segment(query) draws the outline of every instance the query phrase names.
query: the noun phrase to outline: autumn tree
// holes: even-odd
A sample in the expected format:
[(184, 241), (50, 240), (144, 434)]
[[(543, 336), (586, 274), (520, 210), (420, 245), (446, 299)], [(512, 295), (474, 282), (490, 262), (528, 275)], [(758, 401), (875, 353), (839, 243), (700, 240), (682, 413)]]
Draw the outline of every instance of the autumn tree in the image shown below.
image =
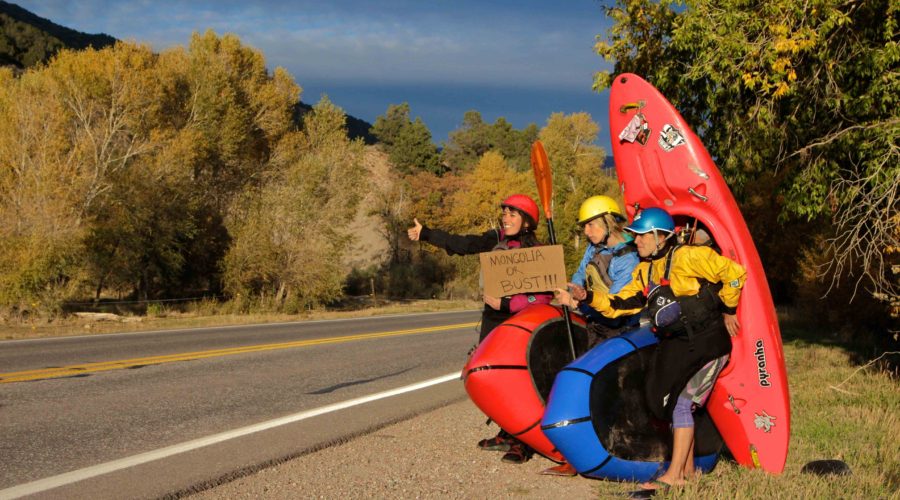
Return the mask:
[[(441, 223), (432, 225), (459, 234), (478, 234), (492, 228), (499, 229), (500, 202), (511, 194), (522, 193), (537, 199), (536, 189), (531, 172), (519, 172), (512, 168), (498, 152), (489, 151), (484, 155), (471, 171), (458, 176), (457, 189), (448, 195), (440, 209), (443, 215)], [(450, 262), (454, 269), (451, 280), (446, 285), (448, 289), (454, 290), (456, 295), (468, 292), (472, 298), (477, 298), (479, 263), (477, 256), (457, 257)], [(432, 253), (443, 254), (442, 250), (428, 248)], [(544, 235), (538, 235), (545, 241)]]
[(520, 193), (537, 198), (532, 172), (518, 172), (509, 165), (500, 153), (491, 151), (484, 154), (472, 171), (460, 176), (460, 182), (464, 188), (457, 191), (450, 197), (447, 217), (448, 229), (456, 231), (477, 232), (498, 227), (499, 215), (499, 203), (511, 194)]
[(378, 216), (381, 222), (380, 232), (389, 244), (390, 254), (382, 265), (371, 270), (368, 278), (363, 271), (355, 274), (366, 278), (365, 289), (367, 294), (371, 278), (382, 295), (400, 298), (415, 297), (419, 298), (442, 297), (453, 297), (445, 288), (445, 283), (451, 280), (456, 271), (454, 259), (442, 253), (431, 251), (427, 246), (408, 240), (407, 231), (416, 217), (424, 224), (434, 227), (446, 227), (447, 202), (452, 194), (463, 188), (458, 177), (451, 175), (440, 176), (430, 172), (421, 171), (402, 177), (398, 175), (392, 178), (389, 189), (375, 193), (371, 206), (371, 213)]
[(63, 103), (53, 98), (51, 82), (27, 73), (17, 80), (9, 69), (0, 69), (0, 120), (4, 125), (0, 130), (0, 257), (0, 300), (5, 305), (28, 308), (28, 302), (53, 302), (68, 286), (73, 262), (77, 257), (77, 241), (83, 233), (77, 206), (79, 197), (72, 187), (84, 173), (78, 166), (66, 161), (68, 145), (62, 134), (66, 131)]
[(568, 269), (575, 269), (583, 254), (585, 243), (581, 229), (576, 225), (578, 210), (582, 202), (590, 196), (601, 195), (610, 196), (622, 202), (615, 178), (603, 172), (602, 167), (605, 156), (604, 150), (596, 144), (600, 128), (588, 113), (580, 112), (571, 114), (555, 113), (550, 116), (545, 127), (540, 130), (540, 137), (552, 166), (554, 194), (554, 222), (557, 234), (557, 241), (565, 246), (565, 254)]
[[(862, 2), (823, 0), (801, 3), (785, 0), (757, 4), (735, 1), (692, 0), (684, 2), (639, 0), (618, 3), (606, 11), (615, 23), (595, 47), (600, 55), (615, 62), (615, 72), (635, 72), (646, 77), (668, 96), (700, 135), (737, 194), (777, 291), (788, 289), (798, 262), (797, 245), (825, 245), (817, 254), (827, 285), (863, 289), (886, 300), (898, 301), (898, 179), (900, 175), (900, 131), (897, 27), (900, 8), (896, 2), (877, 0)], [(600, 71), (595, 80), (596, 89), (608, 88), (612, 74)], [(786, 229), (801, 237), (785, 238)]]
[(462, 127), (450, 133), (450, 137), (442, 152), (443, 161), (453, 172), (466, 172), (472, 169), (485, 153), (492, 151), (500, 153), (512, 167), (520, 172), (530, 169), (530, 146), (537, 137), (538, 130), (536, 125), (532, 124), (521, 130), (514, 129), (502, 116), (492, 124), (485, 123), (479, 111), (470, 110), (464, 114)]
[(341, 257), (349, 238), (344, 229), (354, 215), (363, 185), (362, 140), (350, 141), (347, 137), (346, 118), (342, 110), (324, 97), (304, 118), (303, 132), (285, 134), (274, 148), (273, 157), (279, 168), (271, 169), (260, 186), (250, 186), (230, 212), (226, 222), (233, 240), (224, 261), (225, 287), (234, 295), (262, 295), (273, 299), (276, 306), (294, 310), (306, 306), (328, 302), (340, 296), (344, 279), (348, 271), (342, 268)]
[(420, 117), (410, 120), (410, 108), (407, 102), (399, 105), (390, 105), (384, 115), (377, 117), (371, 132), (383, 145), (396, 169), (402, 174), (408, 174), (419, 171), (425, 171), (435, 173), (441, 172), (442, 168), (437, 150), (433, 143), (431, 133)]
[[(344, 165), (331, 156), (349, 147), (337, 118), (312, 120), (300, 135), (292, 118), (301, 90), (283, 69), (267, 70), (262, 54), (241, 44), (237, 37), (195, 33), (189, 46), (155, 54), (147, 47), (123, 42), (104, 50), (63, 51), (46, 66), (28, 70), (19, 77), (0, 70), (0, 117), (7, 126), (0, 128), (0, 155), (7, 162), (0, 170), (0, 299), (6, 306), (36, 302), (50, 305), (89, 293), (98, 298), (106, 288), (143, 298), (220, 289), (223, 258), (233, 239), (224, 222), (238, 199), (246, 208), (248, 193), (260, 193), (271, 178), (281, 178), (302, 159), (315, 172), (333, 172), (324, 164)], [(309, 177), (310, 187), (303, 194), (313, 198), (325, 193), (343, 177), (325, 173)], [(329, 240), (333, 234), (325, 225), (305, 226), (307, 241)], [(346, 188), (328, 195), (327, 203), (353, 203), (341, 193), (354, 191)], [(347, 168), (347, 179), (353, 179), (353, 168)], [(302, 222), (303, 213), (290, 213)]]
[(156, 114), (154, 102), (158, 88), (148, 73), (155, 59), (148, 48), (124, 44), (111, 49), (76, 52), (63, 51), (47, 68), (26, 72), (19, 80), (8, 76), (2, 80), (3, 95), (0, 111), (7, 126), (0, 131), (0, 152), (12, 165), (4, 170), (0, 194), (0, 218), (4, 221), (0, 237), (9, 246), (0, 265), (5, 303), (14, 303), (25, 300), (58, 301), (65, 290), (85, 278), (84, 254), (80, 246), (97, 214), (103, 211), (113, 185), (113, 178), (129, 169), (152, 151), (153, 145), (149, 132)]

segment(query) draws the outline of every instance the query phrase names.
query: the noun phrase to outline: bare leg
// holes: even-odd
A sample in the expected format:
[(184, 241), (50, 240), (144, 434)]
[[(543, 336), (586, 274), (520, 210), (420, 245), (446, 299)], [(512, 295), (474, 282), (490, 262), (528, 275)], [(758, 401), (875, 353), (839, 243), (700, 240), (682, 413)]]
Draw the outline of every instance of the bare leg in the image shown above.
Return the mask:
[(691, 479), (698, 475), (698, 472), (695, 467), (694, 458), (694, 448), (695, 440), (693, 437), (689, 446), (689, 451), (684, 467), (684, 477), (687, 479)]
[[(693, 455), (694, 427), (682, 427), (673, 429), (673, 448), (672, 459), (669, 467), (665, 473), (656, 480), (671, 485), (681, 485), (685, 483), (685, 474), (686, 464), (688, 457)], [(656, 489), (660, 486), (651, 482), (646, 482), (639, 485), (645, 489)]]

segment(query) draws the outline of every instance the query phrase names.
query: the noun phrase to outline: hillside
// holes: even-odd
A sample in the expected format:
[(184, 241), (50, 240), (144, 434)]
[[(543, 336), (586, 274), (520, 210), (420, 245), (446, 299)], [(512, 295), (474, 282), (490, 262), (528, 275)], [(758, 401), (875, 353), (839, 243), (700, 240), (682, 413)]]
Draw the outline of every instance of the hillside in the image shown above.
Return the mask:
[[(92, 47), (97, 49), (113, 45), (118, 40), (106, 34), (88, 34), (65, 27), (37, 15), (17, 5), (0, 0), (0, 66), (12, 66), (18, 69), (24, 69), (47, 61), (61, 49), (66, 48), (79, 50)], [(347, 114), (348, 135), (352, 138), (361, 138), (368, 144), (374, 144), (376, 139), (368, 132), (372, 124)], [(311, 109), (311, 105), (299, 102), (294, 117), (299, 123), (305, 113)]]
[(40, 17), (16, 5), (0, 0), (0, 65), (11, 65), (21, 69), (33, 66), (47, 61), (62, 48), (83, 49), (89, 47), (100, 48), (113, 45), (117, 39), (105, 34), (88, 34), (58, 25), (49, 20)]
[(387, 155), (377, 147), (368, 146), (365, 153), (364, 162), (368, 173), (367, 178), (372, 189), (367, 193), (359, 205), (356, 215), (350, 225), (349, 230), (353, 237), (351, 247), (344, 260), (345, 265), (349, 268), (364, 269), (368, 267), (381, 265), (390, 254), (391, 249), (389, 242), (384, 233), (384, 223), (381, 217), (373, 213), (380, 199), (388, 197), (398, 181), (391, 166)]

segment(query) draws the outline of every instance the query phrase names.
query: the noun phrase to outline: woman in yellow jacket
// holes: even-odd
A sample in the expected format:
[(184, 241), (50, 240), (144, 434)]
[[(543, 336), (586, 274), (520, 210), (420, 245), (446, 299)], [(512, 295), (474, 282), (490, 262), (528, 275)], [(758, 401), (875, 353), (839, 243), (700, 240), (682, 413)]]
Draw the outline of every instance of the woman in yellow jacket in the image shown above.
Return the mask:
[[(740, 328), (735, 313), (747, 272), (743, 267), (706, 246), (679, 246), (675, 243), (673, 218), (661, 208), (648, 208), (639, 212), (626, 229), (635, 235), (635, 243), (642, 261), (633, 271), (631, 282), (614, 295), (597, 290), (585, 297), (584, 302), (605, 316), (613, 318), (636, 313), (647, 307), (654, 330), (661, 340), (647, 377), (646, 396), (651, 412), (658, 418), (672, 421), (673, 431), (672, 459), (668, 470), (655, 480), (641, 485), (643, 489), (651, 490), (685, 483), (685, 479), (694, 475), (694, 423), (692, 413), (697, 407), (704, 405), (719, 373), (727, 362), (731, 349), (730, 336), (737, 336)], [(560, 302), (574, 307), (578, 305), (565, 290), (556, 290)]]

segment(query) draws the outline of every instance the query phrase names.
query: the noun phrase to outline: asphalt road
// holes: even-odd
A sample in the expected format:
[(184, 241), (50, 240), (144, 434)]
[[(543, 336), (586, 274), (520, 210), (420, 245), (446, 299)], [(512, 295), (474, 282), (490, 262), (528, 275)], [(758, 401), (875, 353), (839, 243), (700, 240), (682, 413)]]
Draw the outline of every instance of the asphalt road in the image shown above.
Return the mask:
[[(26, 491), (36, 498), (151, 498), (186, 492), (314, 450), (465, 397), (460, 382), (450, 381), (338, 410), (337, 404), (458, 372), (477, 337), (474, 324), (480, 318), (477, 311), (366, 318), (4, 342), (0, 343), (0, 498), (13, 498)], [(198, 446), (198, 439), (219, 436), (212, 444)], [(311, 412), (331, 405), (330, 411), (319, 415)]]

